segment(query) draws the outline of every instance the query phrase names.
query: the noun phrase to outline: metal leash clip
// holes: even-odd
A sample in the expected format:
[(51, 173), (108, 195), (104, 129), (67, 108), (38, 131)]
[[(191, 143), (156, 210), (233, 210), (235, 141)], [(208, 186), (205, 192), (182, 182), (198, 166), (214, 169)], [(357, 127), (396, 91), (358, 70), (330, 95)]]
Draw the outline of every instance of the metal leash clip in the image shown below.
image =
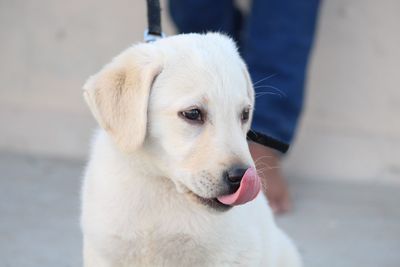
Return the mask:
[(150, 33), (148, 29), (144, 31), (144, 40), (147, 44), (149, 42), (153, 42), (162, 38), (165, 38), (166, 35), (164, 33), (158, 34)]

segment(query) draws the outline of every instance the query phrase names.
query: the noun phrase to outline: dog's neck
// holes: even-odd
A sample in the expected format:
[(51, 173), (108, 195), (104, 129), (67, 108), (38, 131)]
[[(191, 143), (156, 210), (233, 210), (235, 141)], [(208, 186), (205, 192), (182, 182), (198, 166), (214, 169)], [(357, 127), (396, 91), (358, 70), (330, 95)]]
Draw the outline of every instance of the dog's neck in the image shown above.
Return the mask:
[(117, 170), (126, 174), (117, 177), (113, 177), (113, 179), (122, 179), (124, 184), (129, 185), (134, 185), (137, 189), (141, 188), (141, 194), (145, 197), (147, 192), (156, 192), (160, 195), (164, 195), (166, 194), (174, 198), (182, 194), (178, 193), (176, 185), (167, 177), (165, 175), (159, 167), (163, 163), (155, 163), (153, 154), (158, 152), (154, 151), (147, 146), (140, 147), (132, 153), (128, 153), (121, 151), (109, 135), (104, 131), (100, 131), (96, 142), (104, 143), (101, 145), (95, 145), (94, 149), (101, 148), (103, 149), (97, 153), (92, 153), (95, 155), (102, 155), (102, 160), (113, 161), (113, 162), (107, 165), (116, 170), (108, 170), (114, 172)]

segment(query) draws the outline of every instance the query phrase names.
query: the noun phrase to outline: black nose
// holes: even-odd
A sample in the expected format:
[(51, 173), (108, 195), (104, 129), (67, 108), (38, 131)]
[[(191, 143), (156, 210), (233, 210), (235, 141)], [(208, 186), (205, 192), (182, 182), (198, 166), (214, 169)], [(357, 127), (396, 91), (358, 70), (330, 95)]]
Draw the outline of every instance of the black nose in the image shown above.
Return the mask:
[(229, 187), (231, 193), (236, 192), (240, 185), (240, 183), (244, 175), (247, 170), (247, 168), (243, 166), (234, 166), (226, 171), (225, 174), (225, 180)]

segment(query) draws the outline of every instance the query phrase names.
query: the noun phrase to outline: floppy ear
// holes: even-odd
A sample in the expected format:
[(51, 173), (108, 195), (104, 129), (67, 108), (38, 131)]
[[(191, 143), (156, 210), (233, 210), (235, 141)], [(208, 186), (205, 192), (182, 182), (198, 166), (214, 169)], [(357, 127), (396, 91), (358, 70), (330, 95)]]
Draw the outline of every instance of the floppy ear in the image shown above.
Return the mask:
[(128, 49), (118, 56), (98, 73), (89, 78), (84, 87), (84, 97), (88, 105), (99, 124), (103, 128), (110, 134), (120, 149), (126, 152), (132, 152), (143, 143), (146, 135), (147, 116), (147, 112), (150, 90), (154, 80), (161, 71), (161, 59), (157, 54), (156, 48), (151, 44), (139, 44)]

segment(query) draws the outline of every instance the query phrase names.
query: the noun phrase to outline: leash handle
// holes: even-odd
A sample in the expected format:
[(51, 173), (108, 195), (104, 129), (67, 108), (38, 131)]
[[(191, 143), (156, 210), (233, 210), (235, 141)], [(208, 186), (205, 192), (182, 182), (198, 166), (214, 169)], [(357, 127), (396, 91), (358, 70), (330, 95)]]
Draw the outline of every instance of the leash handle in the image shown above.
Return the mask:
[(151, 42), (164, 37), (164, 34), (162, 33), (161, 20), (161, 12), (160, 1), (158, 0), (147, 0), (147, 12), (148, 26), (148, 30), (146, 30), (144, 34), (144, 38), (145, 42)]

